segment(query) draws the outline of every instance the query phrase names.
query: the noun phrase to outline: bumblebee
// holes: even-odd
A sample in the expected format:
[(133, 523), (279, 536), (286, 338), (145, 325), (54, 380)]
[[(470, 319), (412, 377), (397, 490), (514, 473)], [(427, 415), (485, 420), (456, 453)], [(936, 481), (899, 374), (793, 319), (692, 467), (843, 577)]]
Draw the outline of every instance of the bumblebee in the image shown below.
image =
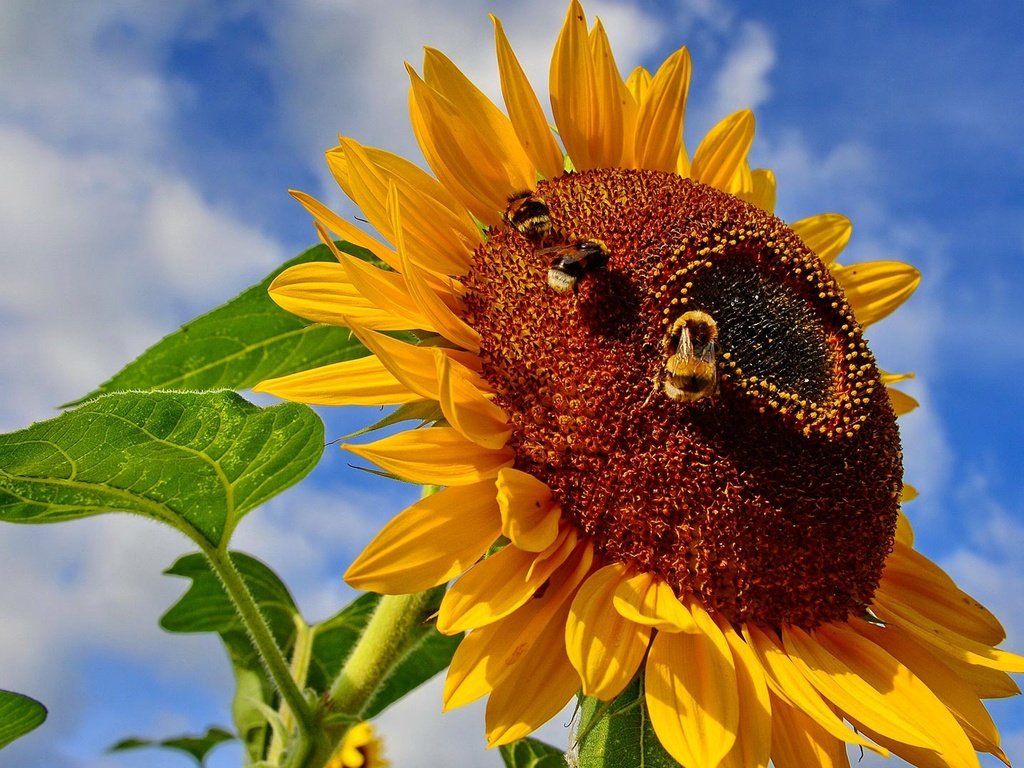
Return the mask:
[(570, 290), (578, 291), (578, 281), (588, 273), (598, 270), (607, 264), (610, 254), (606, 245), (599, 240), (589, 239), (560, 245), (538, 251), (542, 255), (553, 254), (547, 274), (547, 286), (560, 293)]
[(667, 357), (662, 374), (664, 392), (671, 399), (678, 402), (694, 402), (717, 391), (718, 326), (714, 319), (706, 312), (694, 310), (683, 313), (672, 325), (665, 339), (665, 351), (673, 353)]
[(528, 240), (535, 244), (540, 244), (552, 233), (552, 228), (549, 209), (544, 199), (537, 196), (527, 190), (512, 195), (508, 201), (508, 206), (503, 215), (505, 222)]

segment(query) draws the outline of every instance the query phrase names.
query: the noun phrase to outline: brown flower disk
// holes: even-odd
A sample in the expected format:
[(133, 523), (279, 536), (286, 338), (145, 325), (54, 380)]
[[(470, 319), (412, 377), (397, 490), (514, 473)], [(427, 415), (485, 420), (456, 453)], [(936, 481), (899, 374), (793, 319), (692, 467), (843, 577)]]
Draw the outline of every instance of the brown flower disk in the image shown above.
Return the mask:
[[(516, 466), (549, 484), (566, 517), (591, 539), (604, 562), (623, 562), (663, 576), (681, 596), (694, 592), (707, 607), (736, 623), (794, 624), (807, 628), (862, 612), (874, 592), (894, 535), (902, 471), (896, 420), (873, 359), (840, 288), (820, 261), (780, 220), (726, 193), (675, 175), (651, 171), (613, 169), (575, 173), (539, 183), (535, 193), (549, 205), (554, 243), (601, 239), (611, 252), (608, 264), (579, 278), (578, 291), (553, 292), (545, 279), (551, 256), (512, 229), (496, 231), (477, 251), (466, 284), (466, 320), (481, 333), (484, 373), (512, 421)], [(665, 338), (675, 320), (689, 309), (707, 312), (718, 324), (717, 389), (694, 402), (674, 401), (664, 394)]]

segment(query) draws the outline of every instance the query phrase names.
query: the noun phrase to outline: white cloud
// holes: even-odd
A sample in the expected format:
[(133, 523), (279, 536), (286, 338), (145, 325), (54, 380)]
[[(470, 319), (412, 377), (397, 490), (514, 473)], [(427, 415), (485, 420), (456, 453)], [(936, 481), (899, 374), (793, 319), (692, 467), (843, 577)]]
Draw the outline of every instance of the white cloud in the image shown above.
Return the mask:
[(80, 152), (55, 148), (21, 129), (0, 123), (0, 164), (5, 170), (0, 186), (0, 220), (5, 278), (0, 285), (0, 310), (7, 331), (0, 339), (0, 352), (7, 362), (4, 401), (0, 408), (0, 427), (11, 429), (54, 414), (53, 407), (87, 392), (184, 320), (227, 299), (284, 260), (284, 253), (270, 238), (210, 206), (188, 181), (128, 156), (110, 152)]
[[(394, 4), (350, 3), (337, 4), (310, 0), (289, 6), (288, 13), (270, 22), (277, 89), (285, 100), (282, 124), (320, 172), (324, 193), (331, 204), (344, 210), (345, 203), (319, 158), (321, 150), (335, 144), (338, 133), (422, 162), (409, 125), (408, 108), (409, 78), (401, 62), (407, 61), (418, 71), (422, 70), (423, 46), (433, 47), (448, 55), (469, 78), (498, 104), (502, 104), (488, 5), (470, 0)], [(550, 56), (566, 10), (563, 5), (531, 0), (495, 10), (540, 100), (546, 106)], [(620, 2), (587, 3), (588, 22), (600, 17), (605, 24), (623, 75), (661, 42), (663, 27), (633, 4)]]
[[(389, 708), (376, 722), (385, 743), (386, 755), (393, 765), (409, 768), (429, 768), (458, 765), (462, 768), (495, 768), (503, 764), (497, 749), (486, 751), (485, 724), (486, 699), (443, 713), (441, 709), (444, 674), (433, 679), (415, 692)], [(568, 750), (570, 737), (569, 724), (575, 708), (574, 701), (531, 736), (559, 749)]]
[(768, 100), (772, 93), (769, 78), (776, 59), (775, 45), (771, 33), (764, 25), (757, 22), (748, 21), (741, 24), (730, 49), (714, 80), (714, 105), (711, 113), (722, 117), (744, 108), (756, 109)]
[[(191, 547), (179, 534), (140, 518), (117, 515), (52, 526), (5, 526), (0, 537), (0, 582), (10, 586), (0, 591), (0, 686), (39, 698), (50, 710), (47, 722), (9, 753), (12, 760), (19, 754), (32, 755), (27, 765), (60, 765), (60, 745), (81, 737), (81, 728), (91, 715), (90, 706), (97, 691), (90, 687), (90, 666), (94, 657), (117, 658), (125, 666), (147, 669), (156, 681), (195, 680), (197, 689), (204, 687), (222, 691), (226, 705), (232, 686), (226, 658), (213, 635), (171, 635), (160, 630), (156, 620), (184, 592), (188, 582), (163, 576), (161, 571)], [(90, 736), (109, 744), (127, 734), (114, 731)]]

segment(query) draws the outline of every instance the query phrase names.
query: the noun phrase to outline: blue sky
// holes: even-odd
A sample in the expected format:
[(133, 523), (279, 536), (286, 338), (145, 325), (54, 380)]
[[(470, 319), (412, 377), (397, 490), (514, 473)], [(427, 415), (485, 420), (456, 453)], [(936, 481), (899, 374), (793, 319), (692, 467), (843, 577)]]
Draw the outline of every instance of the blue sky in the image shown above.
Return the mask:
[[(81, 395), (180, 323), (234, 295), (314, 239), (307, 217), (284, 191), (294, 186), (353, 212), (330, 183), (321, 155), (340, 132), (418, 159), (407, 121), (405, 59), (418, 65), (425, 43), (445, 51), (492, 95), (498, 92), (488, 11), (498, 13), (534, 81), (543, 91), (550, 52), (564, 8), (535, 0), (359, 3), (300, 0), (294, 3), (200, 0), (178, 2), (7, 0), (0, 8), (0, 282), (1, 430), (12, 430), (54, 414), (53, 406)], [(787, 221), (834, 209), (855, 221), (846, 261), (892, 258), (913, 262), (925, 272), (920, 290), (898, 314), (869, 330), (882, 367), (918, 372), (908, 387), (923, 407), (902, 421), (908, 479), (923, 495), (908, 508), (921, 548), (1001, 616), (1011, 635), (1007, 647), (1024, 652), (1024, 469), (1021, 449), (1024, 311), (1017, 292), (1024, 288), (1024, 43), (1024, 9), (1018, 0), (987, 0), (971, 5), (885, 0), (776, 3), (682, 0), (587, 3), (587, 12), (605, 20), (623, 72), (640, 62), (652, 67), (679, 44), (689, 44), (695, 65), (686, 138), (691, 149), (714, 121), (737, 108), (752, 106), (759, 122), (752, 161), (775, 169), (779, 182), (778, 214)], [(104, 747), (126, 735), (165, 736), (229, 721), (230, 672), (213, 639), (164, 635), (155, 622), (186, 586), (159, 573), (186, 549), (183, 541), (145, 521), (109, 516), (68, 526), (0, 529), (0, 686), (36, 695), (52, 709), (46, 726), (0, 756), (0, 766), (71, 768), (186, 765), (182, 759), (141, 752), (107, 757)], [(351, 595), (339, 579), (345, 563), (413, 492), (351, 471), (342, 453), (328, 447), (323, 464), (310, 480), (246, 519), (236, 543), (282, 572), (310, 619), (329, 615)], [(395, 765), (497, 766), (498, 756), (484, 753), (481, 709), (440, 716), (436, 683), (384, 717)], [(1024, 762), (1024, 704), (1015, 699), (992, 704), (1010, 756)], [(327, 414), (329, 436), (343, 435), (374, 415), (352, 411)], [(236, 765), (239, 753), (222, 747), (210, 764)], [(550, 741), (565, 742), (558, 719), (545, 732)]]

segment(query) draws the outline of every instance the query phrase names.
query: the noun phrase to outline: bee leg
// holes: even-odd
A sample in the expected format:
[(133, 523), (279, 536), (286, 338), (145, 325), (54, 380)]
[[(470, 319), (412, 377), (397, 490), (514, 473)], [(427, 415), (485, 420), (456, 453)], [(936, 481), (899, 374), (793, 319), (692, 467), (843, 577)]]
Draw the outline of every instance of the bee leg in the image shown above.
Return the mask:
[(642, 404), (641, 407), (646, 407), (657, 392), (661, 384), (661, 374), (657, 374), (652, 377), (652, 383), (653, 385), (651, 390), (647, 397)]

